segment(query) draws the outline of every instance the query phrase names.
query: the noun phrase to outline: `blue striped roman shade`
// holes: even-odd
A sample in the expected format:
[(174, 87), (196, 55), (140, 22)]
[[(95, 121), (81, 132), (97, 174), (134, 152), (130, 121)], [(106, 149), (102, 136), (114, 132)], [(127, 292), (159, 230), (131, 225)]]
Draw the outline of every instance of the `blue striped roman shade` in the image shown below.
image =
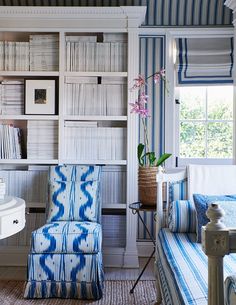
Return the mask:
[(180, 38), (176, 40), (177, 54), (177, 60), (176, 67), (177, 77), (176, 77), (178, 85), (197, 84), (210, 84), (233, 83), (232, 73), (233, 65), (233, 37), (218, 37), (216, 38)]

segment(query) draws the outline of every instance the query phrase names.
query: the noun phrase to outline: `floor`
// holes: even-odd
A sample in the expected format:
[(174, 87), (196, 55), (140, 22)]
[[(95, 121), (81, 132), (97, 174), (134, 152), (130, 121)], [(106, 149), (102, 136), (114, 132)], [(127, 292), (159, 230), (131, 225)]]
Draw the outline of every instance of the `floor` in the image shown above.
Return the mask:
[[(105, 268), (105, 279), (108, 280), (136, 280), (147, 260), (146, 258), (140, 258), (140, 265), (139, 269), (130, 269), (122, 268), (124, 269), (116, 268)], [(26, 267), (0, 267), (0, 280), (26, 280)], [(155, 279), (154, 274), (154, 270), (153, 265), (154, 267), (154, 260), (152, 260), (149, 264), (147, 268), (141, 278), (143, 280), (153, 280)]]

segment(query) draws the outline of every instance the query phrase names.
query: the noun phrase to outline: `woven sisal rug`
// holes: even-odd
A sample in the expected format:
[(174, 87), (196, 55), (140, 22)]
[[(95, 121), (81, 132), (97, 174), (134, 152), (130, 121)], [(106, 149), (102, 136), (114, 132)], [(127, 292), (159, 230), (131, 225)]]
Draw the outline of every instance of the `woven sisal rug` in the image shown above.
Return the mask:
[(151, 305), (155, 304), (156, 296), (156, 292), (155, 281), (140, 281), (136, 287), (134, 293), (130, 294), (129, 292), (134, 282), (135, 281), (105, 281), (104, 295), (102, 299), (98, 301), (84, 301), (64, 299), (50, 299), (28, 300), (23, 299), (24, 282), (20, 281), (0, 281), (0, 304), (3, 305), (70, 305), (135, 305)]

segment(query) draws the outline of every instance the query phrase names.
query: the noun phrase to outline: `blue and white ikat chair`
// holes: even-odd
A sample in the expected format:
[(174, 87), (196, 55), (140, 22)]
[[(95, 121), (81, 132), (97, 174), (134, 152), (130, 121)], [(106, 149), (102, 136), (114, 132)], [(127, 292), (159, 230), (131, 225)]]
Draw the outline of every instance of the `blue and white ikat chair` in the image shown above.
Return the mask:
[(47, 211), (47, 224), (32, 233), (31, 250), (28, 259), (28, 279), (26, 286), (24, 298), (49, 298), (53, 297), (64, 298), (93, 299), (98, 299), (102, 298), (103, 280), (102, 252), (101, 248), (102, 240), (102, 232), (100, 222), (101, 211), (99, 191), (100, 166), (93, 166), (66, 165), (62, 166), (54, 166), (50, 167), (49, 178), (49, 199)]

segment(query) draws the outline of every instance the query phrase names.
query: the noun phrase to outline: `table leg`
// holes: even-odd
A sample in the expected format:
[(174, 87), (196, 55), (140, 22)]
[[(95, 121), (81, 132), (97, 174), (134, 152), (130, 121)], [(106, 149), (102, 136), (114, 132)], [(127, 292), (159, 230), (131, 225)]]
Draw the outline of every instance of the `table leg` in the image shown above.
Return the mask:
[(134, 293), (133, 292), (140, 279), (148, 265), (153, 256), (155, 252), (155, 246), (154, 249), (152, 253), (149, 258), (140, 274), (135, 283), (130, 291), (130, 293)]

